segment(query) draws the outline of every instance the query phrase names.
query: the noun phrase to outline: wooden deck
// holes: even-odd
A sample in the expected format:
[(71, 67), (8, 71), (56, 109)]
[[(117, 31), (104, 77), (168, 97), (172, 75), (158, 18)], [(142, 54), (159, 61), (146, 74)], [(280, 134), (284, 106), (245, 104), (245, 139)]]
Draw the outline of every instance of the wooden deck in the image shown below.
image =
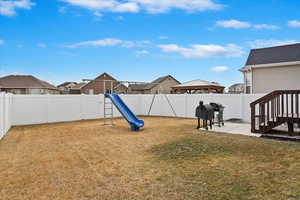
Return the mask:
[(269, 134), (262, 134), (261, 137), (264, 138), (275, 139), (280, 140), (295, 141), (300, 142), (300, 135), (296, 136), (292, 136), (284, 134), (280, 133), (282, 134), (275, 134), (271, 133)]
[[(251, 131), (254, 133), (260, 133), (268, 136), (272, 135), (273, 130), (283, 124), (287, 124), (288, 128), (287, 132), (286, 132), (281, 135), (288, 137), (288, 138), (297, 136), (300, 133), (294, 133), (295, 125), (300, 124), (300, 100), (299, 102), (300, 94), (300, 90), (279, 90), (270, 93), (259, 99), (255, 101), (250, 104), (251, 108)], [(279, 135), (277, 134), (274, 136), (279, 137)]]

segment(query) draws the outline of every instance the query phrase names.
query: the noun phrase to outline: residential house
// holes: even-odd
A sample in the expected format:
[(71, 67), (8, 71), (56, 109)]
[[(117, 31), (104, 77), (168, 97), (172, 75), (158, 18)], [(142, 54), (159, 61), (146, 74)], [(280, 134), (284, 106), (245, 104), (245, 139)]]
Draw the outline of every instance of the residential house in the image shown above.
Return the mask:
[(127, 92), (127, 88), (125, 85), (121, 84), (113, 77), (107, 73), (103, 73), (94, 79), (90, 81), (80, 83), (71, 88), (70, 89), (70, 94), (102, 94), (113, 89), (114, 92), (121, 93), (125, 93)]
[(229, 87), (228, 92), (228, 93), (233, 94), (239, 94), (244, 93), (244, 84), (242, 83), (236, 83), (238, 84), (234, 84)]
[(211, 82), (203, 80), (195, 80), (187, 82), (186, 82), (172, 87), (172, 93), (178, 94), (177, 93), (181, 94), (186, 93), (192, 94), (203, 93), (224, 93), (224, 91), (225, 87), (216, 82)]
[(61, 84), (56, 87), (64, 94), (68, 94), (70, 89), (71, 88), (72, 88), (78, 84), (75, 82), (65, 82)]
[(251, 50), (251, 51), (245, 66), (239, 70), (244, 74), (245, 93), (267, 93), (271, 92), (275, 90), (300, 90), (300, 43), (296, 44), (281, 46), (266, 48), (255, 49)]
[(0, 80), (0, 91), (3, 92), (11, 93), (16, 94), (60, 94), (60, 93), (59, 89), (54, 86), (31, 75), (8, 75), (10, 76), (1, 77)]
[(180, 82), (170, 75), (165, 76), (161, 77), (160, 77), (156, 79), (150, 83), (134, 84), (129, 84), (128, 89), (128, 93), (133, 94), (154, 94), (159, 93), (170, 94), (172, 89), (172, 86), (179, 84), (180, 84)]

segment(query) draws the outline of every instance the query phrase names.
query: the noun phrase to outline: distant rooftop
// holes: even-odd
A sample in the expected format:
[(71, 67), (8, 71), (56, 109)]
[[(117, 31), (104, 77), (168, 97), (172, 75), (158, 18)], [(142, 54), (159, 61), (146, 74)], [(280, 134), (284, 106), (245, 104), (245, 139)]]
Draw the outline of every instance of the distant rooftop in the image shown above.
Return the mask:
[(69, 89), (74, 90), (79, 90), (83, 87), (89, 83), (87, 82), (83, 82), (79, 83), (73, 87)]
[(190, 87), (205, 86), (211, 86), (224, 87), (219, 84), (220, 83), (205, 81), (206, 80), (201, 80), (197, 79), (199, 80), (195, 80), (189, 81), (178, 85), (172, 86), (175, 87)]
[(57, 90), (57, 88), (53, 85), (45, 81), (43, 81), (31, 75), (8, 75), (10, 76), (1, 77), (0, 80), (0, 87), (3, 88), (23, 88), (42, 89), (52, 89)]
[(77, 84), (77, 82), (65, 82), (61, 84), (56, 87), (64, 87), (70, 84)]
[(175, 78), (170, 75), (165, 75), (167, 76), (163, 76), (156, 79), (150, 83), (134, 84), (130, 84), (129, 86), (131, 89), (136, 91), (149, 90), (156, 86), (158, 84), (164, 81), (165, 79), (170, 78), (174, 79), (175, 80), (179, 83), (181, 83), (175, 79)]

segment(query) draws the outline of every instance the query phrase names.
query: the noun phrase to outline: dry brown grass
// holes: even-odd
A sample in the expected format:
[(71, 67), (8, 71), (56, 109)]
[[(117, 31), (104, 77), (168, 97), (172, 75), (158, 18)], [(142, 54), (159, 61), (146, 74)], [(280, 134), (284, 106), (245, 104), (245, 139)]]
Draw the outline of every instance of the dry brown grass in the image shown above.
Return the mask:
[(300, 199), (300, 147), (298, 143), (274, 141), (235, 135), (208, 133), (195, 130), (195, 121), (186, 119), (154, 118), (144, 118), (146, 126), (141, 132), (131, 132), (123, 119), (117, 119), (115, 127), (103, 127), (100, 120), (17, 127), (13, 128), (10, 132), (0, 143), (0, 199), (10, 200), (19, 199), (30, 199), (34, 200), (45, 199), (74, 199), (83, 200), (106, 199), (113, 200), (138, 199), (161, 200), (170, 199), (174, 200), (189, 199), (266, 199)]

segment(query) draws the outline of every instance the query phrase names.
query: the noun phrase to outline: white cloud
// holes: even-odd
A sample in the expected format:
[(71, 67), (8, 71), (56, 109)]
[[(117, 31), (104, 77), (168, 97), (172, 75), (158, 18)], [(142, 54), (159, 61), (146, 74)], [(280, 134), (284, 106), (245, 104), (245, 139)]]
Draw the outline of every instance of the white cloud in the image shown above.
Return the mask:
[(68, 45), (66, 45), (63, 47), (69, 48), (88, 47), (103, 47), (114, 46), (118, 46), (126, 48), (139, 47), (143, 47), (148, 45), (152, 43), (151, 42), (147, 40), (139, 41), (129, 41), (113, 38), (105, 38), (107, 39), (97, 40), (85, 41), (72, 44)]
[(72, 5), (82, 7), (91, 10), (95, 10), (115, 12), (139, 12), (140, 10), (144, 10), (147, 12), (155, 14), (158, 13), (165, 13), (173, 9), (178, 9), (183, 10), (189, 12), (193, 12), (211, 10), (219, 10), (223, 8), (223, 5), (215, 3), (215, 0), (59, 0), (67, 3)]
[(159, 39), (162, 40), (166, 40), (170, 38), (167, 36), (160, 36)]
[(195, 44), (190, 46), (190, 48), (181, 47), (176, 44), (169, 44), (165, 45), (159, 45), (158, 47), (162, 49), (163, 52), (172, 53), (178, 53), (184, 57), (187, 58), (200, 58), (221, 57), (238, 57), (242, 55), (244, 53), (241, 47), (238, 46), (233, 44), (229, 44), (224, 46), (218, 45), (212, 45), (214, 44), (207, 45)]
[(135, 52), (137, 53), (135, 54), (140, 55), (145, 55), (149, 54), (149, 51), (145, 50), (140, 50)]
[(280, 29), (280, 27), (275, 25), (265, 24), (256, 24), (258, 25), (254, 25), (252, 26), (256, 29), (264, 29), (275, 30)]
[(260, 40), (250, 41), (246, 43), (252, 48), (261, 48), (277, 46), (292, 44), (297, 43), (297, 41), (295, 40), (275, 40), (272, 39), (268, 40)]
[(213, 71), (216, 72), (221, 72), (229, 70), (229, 67), (225, 66), (216, 66), (210, 69)]
[(220, 4), (215, 3), (215, 0), (133, 0), (133, 1), (138, 3), (141, 7), (147, 11), (147, 12), (155, 14), (156, 13), (164, 13), (169, 11), (172, 9), (178, 9), (183, 10), (189, 12), (193, 12), (211, 10), (219, 10), (223, 8), (224, 7)]
[(124, 19), (124, 17), (122, 16), (118, 16), (117, 15), (116, 20), (121, 21), (125, 20)]
[(40, 43), (36, 45), (38, 48), (46, 48), (48, 46), (45, 44)]
[(120, 2), (116, 0), (59, 0), (65, 2), (74, 6), (82, 7), (91, 10), (105, 11), (118, 12), (137, 12), (139, 9), (138, 5), (134, 2)]
[(250, 28), (251, 26), (251, 24), (250, 23), (237, 20), (221, 20), (216, 22), (216, 26), (218, 26), (226, 28), (230, 28), (239, 29)]
[(122, 44), (123, 41), (119, 39), (109, 38), (101, 40), (86, 41), (75, 43), (70, 45), (66, 45), (65, 47), (70, 48), (76, 48), (84, 46), (89, 46), (100, 47), (111, 46), (115, 46), (121, 44)]
[(16, 14), (16, 10), (19, 9), (25, 9), (30, 10), (33, 5), (34, 7), (35, 3), (31, 2), (31, 0), (0, 0), (0, 15), (6, 16), (8, 17), (15, 16)]
[(67, 12), (67, 7), (63, 6), (62, 6), (58, 8), (58, 12), (62, 13), (63, 14)]
[(136, 3), (132, 2), (127, 2), (129, 3), (121, 3), (117, 4), (117, 6), (116, 7), (112, 9), (112, 11), (117, 12), (130, 12), (134, 13), (139, 11), (140, 8), (139, 7)]
[(300, 21), (296, 20), (292, 20), (288, 22), (288, 26), (293, 28), (297, 28), (300, 27)]
[(258, 29), (264, 29), (273, 30), (280, 29), (280, 27), (275, 25), (267, 24), (254, 24), (248, 23), (250, 22), (236, 20), (232, 19), (233, 20), (221, 20), (216, 22), (216, 26), (222, 27), (225, 28), (243, 29), (251, 28)]
[(23, 48), (25, 46), (22, 44), (17, 44), (16, 47), (19, 48)]
[(93, 14), (97, 17), (102, 17), (102, 15), (99, 11), (95, 11)]
[(0, 45), (3, 45), (4, 44), (4, 40), (0, 40)]

